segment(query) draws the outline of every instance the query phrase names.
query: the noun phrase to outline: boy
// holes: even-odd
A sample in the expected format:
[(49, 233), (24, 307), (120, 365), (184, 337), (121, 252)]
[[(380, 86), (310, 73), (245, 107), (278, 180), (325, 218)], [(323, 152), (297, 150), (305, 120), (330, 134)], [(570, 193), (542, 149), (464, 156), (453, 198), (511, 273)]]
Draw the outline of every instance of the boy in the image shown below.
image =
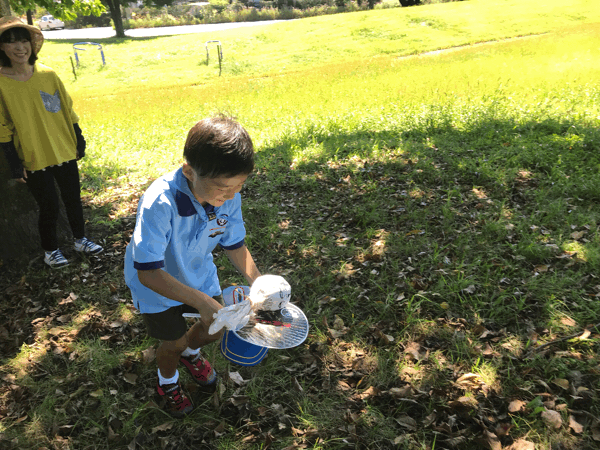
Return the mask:
[[(222, 247), (233, 264), (251, 285), (260, 273), (244, 242), (245, 232), (239, 192), (254, 167), (254, 155), (253, 144), (246, 130), (234, 120), (221, 116), (200, 121), (189, 131), (183, 154), (185, 161), (182, 167), (155, 180), (140, 200), (134, 233), (126, 251), (125, 264), (125, 280), (131, 291), (134, 305), (140, 312), (147, 326), (149, 335), (161, 341), (156, 353), (158, 372), (157, 392), (165, 400), (167, 411), (175, 417), (182, 417), (191, 412), (194, 407), (181, 388), (177, 366), (180, 361), (198, 384), (206, 386), (216, 382), (217, 376), (211, 364), (200, 355), (200, 347), (221, 338), (221, 332), (210, 336), (208, 329), (214, 314), (223, 306), (212, 297), (220, 297), (221, 291), (212, 252), (218, 243)], [(186, 312), (199, 312), (202, 318), (188, 330), (182, 314)]]

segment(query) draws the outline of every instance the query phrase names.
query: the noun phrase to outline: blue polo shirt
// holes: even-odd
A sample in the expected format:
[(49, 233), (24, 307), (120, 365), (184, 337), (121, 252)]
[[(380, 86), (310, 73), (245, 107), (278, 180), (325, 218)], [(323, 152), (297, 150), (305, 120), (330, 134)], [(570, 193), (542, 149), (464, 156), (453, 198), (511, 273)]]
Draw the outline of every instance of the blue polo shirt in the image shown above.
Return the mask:
[(162, 269), (181, 282), (210, 296), (220, 295), (221, 291), (212, 253), (217, 244), (226, 249), (232, 250), (243, 246), (246, 233), (241, 210), (241, 197), (239, 193), (219, 207), (209, 205), (205, 208), (194, 198), (181, 168), (155, 180), (144, 194), (139, 203), (134, 233), (126, 251), (124, 271), (126, 283), (130, 289), (135, 307), (142, 313), (158, 313), (181, 303), (163, 296), (142, 285), (137, 276), (139, 270)]

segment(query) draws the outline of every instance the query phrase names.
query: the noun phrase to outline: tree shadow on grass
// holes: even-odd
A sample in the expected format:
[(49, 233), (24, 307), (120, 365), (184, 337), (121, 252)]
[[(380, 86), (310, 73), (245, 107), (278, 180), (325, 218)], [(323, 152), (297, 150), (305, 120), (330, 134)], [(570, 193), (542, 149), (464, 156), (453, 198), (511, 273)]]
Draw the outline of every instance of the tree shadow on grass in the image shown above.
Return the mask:
[[(346, 208), (362, 228), (382, 228), (385, 224), (381, 220), (392, 219), (392, 229), (398, 231), (398, 212), (410, 218), (403, 221), (407, 233), (416, 228), (429, 229), (437, 235), (444, 236), (454, 228), (460, 234), (466, 226), (474, 236), (482, 235), (489, 240), (480, 244), (490, 248), (485, 257), (493, 262), (495, 252), (501, 256), (522, 259), (532, 267), (548, 263), (565, 251), (577, 250), (579, 258), (587, 262), (591, 270), (598, 267), (600, 259), (596, 246), (597, 237), (594, 229), (581, 230), (587, 239), (572, 239), (573, 229), (598, 220), (594, 212), (586, 213), (600, 197), (600, 175), (589, 172), (588, 167), (600, 164), (600, 155), (594, 150), (600, 143), (600, 133), (596, 127), (585, 128), (557, 120), (517, 123), (512, 120), (490, 120), (462, 131), (452, 127), (390, 131), (345, 133), (310, 130), (283, 139), (278, 144), (259, 153), (258, 164), (263, 172), (255, 181), (269, 179), (269, 185), (257, 186), (258, 192), (294, 192), (300, 205), (321, 185), (329, 181), (332, 190), (345, 185), (346, 191), (335, 205), (344, 210), (344, 200), (351, 201), (355, 208)], [(457, 233), (442, 240), (441, 248), (452, 246)], [(304, 158), (302, 149), (309, 149), (310, 157)], [(431, 211), (417, 214), (424, 207)]]
[[(220, 429), (226, 439), (252, 438), (251, 422), (258, 431), (271, 430), (270, 442), (290, 444), (296, 439), (307, 445), (347, 440), (358, 448), (422, 448), (426, 443), (468, 449), (488, 448), (492, 432), (505, 447), (515, 438), (559, 442), (564, 449), (594, 449), (589, 434), (571, 436), (565, 423), (560, 431), (548, 432), (540, 419), (542, 408), (571, 415), (590, 430), (598, 413), (594, 400), (598, 379), (594, 340), (560, 341), (557, 337), (570, 334), (599, 316), (594, 278), (597, 267), (595, 230), (572, 225), (593, 223), (595, 194), (580, 187), (597, 181), (583, 171), (584, 158), (598, 141), (597, 129), (578, 129), (575, 135), (568, 124), (557, 122), (517, 124), (508, 120), (492, 120), (460, 132), (453, 127), (331, 134), (312, 131), (288, 138), (258, 154), (258, 172), (245, 188), (246, 222), (253, 254), (264, 273), (283, 273), (293, 286), (294, 300), (308, 315), (312, 331), (306, 345), (283, 352), (271, 352), (268, 377), (269, 389), (246, 401), (224, 395), (231, 414), (224, 422), (239, 434)], [(125, 369), (120, 367), (111, 376), (119, 392), (134, 393), (128, 411), (141, 412), (144, 380), (137, 388), (122, 382)], [(70, 284), (69, 277), (41, 286), (47, 292), (56, 284), (80, 293), (87, 289), (80, 281)], [(161, 415), (140, 418), (146, 432), (161, 424)], [(57, 420), (68, 431), (77, 418), (70, 412)], [(70, 403), (98, 389), (86, 384)], [(512, 399), (524, 401), (523, 410), (508, 411)], [(303, 160), (301, 150), (316, 146), (320, 151)], [(57, 356), (48, 355), (38, 363), (51, 368)], [(111, 322), (107, 311), (102, 319), (101, 338)], [(69, 384), (64, 393), (71, 398), (78, 386)], [(164, 429), (162, 437), (178, 439), (174, 432)], [(111, 186), (117, 187), (118, 171), (110, 176)], [(77, 422), (82, 433), (94, 427)], [(118, 340), (106, 340), (119, 353)], [(512, 426), (511, 431), (501, 436), (502, 428)], [(570, 233), (585, 231), (577, 240)], [(569, 248), (577, 242), (578, 256)], [(209, 445), (219, 445), (211, 434)], [(78, 373), (72, 380), (85, 383)], [(139, 365), (140, 355), (129, 357)], [(582, 196), (564, 200), (578, 191)]]

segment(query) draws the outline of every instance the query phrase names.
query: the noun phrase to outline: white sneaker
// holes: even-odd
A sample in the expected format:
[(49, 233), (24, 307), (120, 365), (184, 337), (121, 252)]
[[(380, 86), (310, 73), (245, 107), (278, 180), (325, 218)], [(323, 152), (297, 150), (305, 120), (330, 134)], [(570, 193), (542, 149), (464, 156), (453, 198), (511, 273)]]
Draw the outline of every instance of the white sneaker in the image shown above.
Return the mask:
[(75, 251), (84, 253), (90, 255), (98, 254), (103, 251), (103, 247), (89, 240), (85, 237), (80, 239), (76, 239), (74, 245)]
[(67, 259), (63, 255), (60, 249), (57, 249), (51, 252), (45, 252), (44, 262), (52, 268), (59, 268), (67, 266), (69, 263)]

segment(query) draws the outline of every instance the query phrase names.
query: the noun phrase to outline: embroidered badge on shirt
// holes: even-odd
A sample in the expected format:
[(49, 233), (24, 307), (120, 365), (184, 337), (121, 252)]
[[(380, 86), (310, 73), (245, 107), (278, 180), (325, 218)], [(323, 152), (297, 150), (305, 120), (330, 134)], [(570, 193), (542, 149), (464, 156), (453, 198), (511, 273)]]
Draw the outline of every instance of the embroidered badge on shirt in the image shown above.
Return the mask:
[(58, 88), (53, 95), (47, 93), (40, 90), (40, 94), (44, 104), (45, 108), (48, 112), (55, 113), (59, 112), (61, 109), (61, 103)]
[(218, 218), (217, 220), (217, 224), (220, 226), (225, 226), (228, 222), (227, 218), (229, 217), (225, 214), (223, 216)]

